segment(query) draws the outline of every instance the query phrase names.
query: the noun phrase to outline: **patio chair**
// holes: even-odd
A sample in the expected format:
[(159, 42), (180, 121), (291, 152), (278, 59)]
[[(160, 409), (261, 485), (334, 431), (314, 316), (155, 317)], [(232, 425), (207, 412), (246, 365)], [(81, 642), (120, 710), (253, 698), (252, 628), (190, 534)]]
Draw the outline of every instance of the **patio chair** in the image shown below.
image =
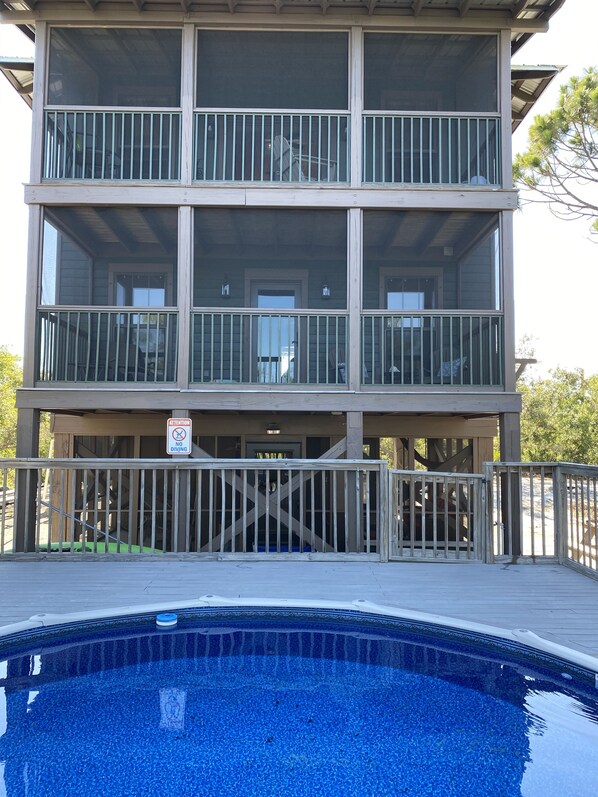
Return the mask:
[(147, 362), (146, 356), (142, 349), (133, 343), (127, 345), (121, 345), (111, 358), (108, 365), (108, 381), (143, 382), (153, 378), (154, 372), (152, 363)]
[(275, 136), (273, 140), (273, 146), (272, 146), (274, 166), (274, 176), (284, 182), (288, 182), (301, 181), (302, 177), (300, 161), (299, 157), (295, 154), (288, 140), (282, 136)]
[(458, 384), (463, 382), (464, 373), (467, 367), (467, 357), (462, 357), (451, 360), (442, 361), (440, 367), (435, 373), (435, 381), (439, 381), (443, 383), (456, 383)]

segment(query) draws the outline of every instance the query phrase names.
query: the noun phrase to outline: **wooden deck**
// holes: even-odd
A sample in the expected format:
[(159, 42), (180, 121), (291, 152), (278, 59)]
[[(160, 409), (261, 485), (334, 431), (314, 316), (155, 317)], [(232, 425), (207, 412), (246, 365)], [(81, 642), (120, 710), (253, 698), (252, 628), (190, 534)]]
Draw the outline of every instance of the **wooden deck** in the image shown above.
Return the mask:
[(142, 604), (154, 604), (191, 600), (210, 594), (231, 598), (284, 598), (347, 601), (362, 599), (403, 609), (427, 612), (510, 629), (526, 628), (547, 639), (598, 658), (598, 582), (561, 565), (489, 565), (473, 563), (419, 563), (246, 561), (78, 561), (0, 561), (0, 626), (24, 620), (37, 613), (64, 613)]

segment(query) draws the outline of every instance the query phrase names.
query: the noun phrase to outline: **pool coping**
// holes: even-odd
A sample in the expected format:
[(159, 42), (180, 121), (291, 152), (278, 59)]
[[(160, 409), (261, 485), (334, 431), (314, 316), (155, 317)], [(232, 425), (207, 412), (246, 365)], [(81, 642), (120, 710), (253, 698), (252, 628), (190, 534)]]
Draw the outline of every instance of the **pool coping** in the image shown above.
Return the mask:
[(227, 608), (234, 607), (324, 609), (373, 614), (404, 620), (437, 625), (445, 628), (486, 635), (500, 640), (518, 643), (525, 647), (554, 656), (586, 669), (595, 674), (596, 686), (598, 690), (598, 658), (581, 652), (544, 638), (526, 628), (508, 629), (436, 614), (403, 609), (360, 599), (347, 602), (322, 600), (255, 598), (229, 598), (222, 596), (209, 594), (190, 601), (178, 601), (129, 605), (114, 608), (61, 614), (57, 613), (39, 613), (26, 620), (0, 627), (0, 639), (20, 632), (82, 622), (151, 613), (173, 612), (177, 610), (207, 607), (214, 608)]

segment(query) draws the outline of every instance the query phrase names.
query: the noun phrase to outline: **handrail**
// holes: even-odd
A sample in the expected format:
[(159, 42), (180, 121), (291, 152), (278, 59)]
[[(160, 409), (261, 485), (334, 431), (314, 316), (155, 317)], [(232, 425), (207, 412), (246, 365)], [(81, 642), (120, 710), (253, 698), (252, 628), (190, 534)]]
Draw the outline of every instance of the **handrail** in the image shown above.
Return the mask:
[(437, 384), (459, 386), (501, 387), (504, 385), (504, 349), (503, 314), (495, 312), (428, 311), (406, 312), (370, 310), (362, 312), (361, 331), (361, 354), (364, 384), (379, 385), (430, 385)]
[(67, 109), (55, 108), (45, 111), (45, 132), (43, 174), (44, 179), (162, 181), (179, 181), (181, 173), (181, 128), (182, 114), (180, 110), (148, 109), (89, 109), (68, 107)]
[(400, 183), (405, 184), (497, 186), (501, 184), (500, 115), (495, 114), (375, 112), (363, 113), (362, 125), (363, 145), (363, 170), (362, 179), (364, 183)]
[(159, 308), (111, 308), (107, 310), (95, 308), (44, 308), (37, 310), (37, 382), (113, 382), (162, 383), (175, 381), (177, 376), (178, 311)]
[(202, 109), (194, 111), (194, 177), (195, 181), (220, 182), (300, 183), (337, 184), (349, 181), (349, 137), (350, 117), (348, 112), (251, 110), (241, 109), (212, 110)]
[(191, 382), (196, 383), (218, 383), (267, 384), (288, 385), (292, 384), (347, 385), (348, 316), (346, 312), (324, 314), (306, 310), (267, 312), (263, 310), (247, 309), (225, 311), (216, 309), (208, 312), (193, 311), (192, 316), (191, 349)]

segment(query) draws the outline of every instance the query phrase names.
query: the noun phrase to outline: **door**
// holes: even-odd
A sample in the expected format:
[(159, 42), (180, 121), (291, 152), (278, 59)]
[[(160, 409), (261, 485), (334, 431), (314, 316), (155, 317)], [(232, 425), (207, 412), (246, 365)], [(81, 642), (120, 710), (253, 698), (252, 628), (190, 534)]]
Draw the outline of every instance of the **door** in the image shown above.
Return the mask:
[(252, 357), (252, 366), (251, 381), (265, 384), (282, 383), (291, 383), (299, 381), (298, 360), (299, 328), (299, 320), (295, 310), (302, 306), (302, 284), (296, 281), (276, 282), (259, 280), (251, 283), (251, 306), (265, 311), (251, 318), (252, 326), (251, 335)]

